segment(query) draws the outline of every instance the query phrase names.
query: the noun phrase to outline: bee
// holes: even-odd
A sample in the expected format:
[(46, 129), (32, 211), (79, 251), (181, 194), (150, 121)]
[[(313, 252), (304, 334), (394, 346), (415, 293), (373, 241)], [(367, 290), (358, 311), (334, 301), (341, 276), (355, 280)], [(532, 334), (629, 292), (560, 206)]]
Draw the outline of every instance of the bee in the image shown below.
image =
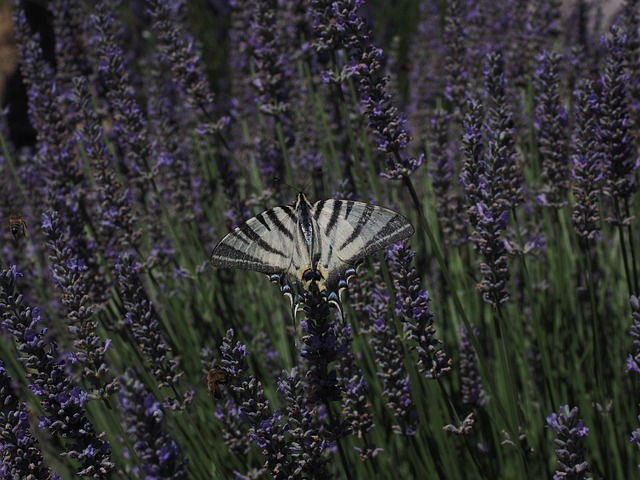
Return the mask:
[(14, 238), (15, 244), (17, 245), (20, 237), (27, 238), (28, 236), (27, 224), (21, 214), (11, 213), (9, 220), (9, 224), (10, 230)]
[(221, 366), (216, 364), (208, 373), (207, 378), (207, 384), (209, 392), (213, 398), (217, 399), (221, 399), (222, 395), (220, 387), (222, 385), (226, 385), (230, 382), (231, 377), (230, 373)]

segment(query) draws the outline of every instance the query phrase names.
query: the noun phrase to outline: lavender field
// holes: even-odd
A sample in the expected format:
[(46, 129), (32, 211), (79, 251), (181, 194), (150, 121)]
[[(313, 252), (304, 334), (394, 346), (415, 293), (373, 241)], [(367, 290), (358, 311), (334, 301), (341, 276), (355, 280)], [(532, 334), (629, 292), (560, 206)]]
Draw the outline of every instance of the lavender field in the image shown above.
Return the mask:
[[(131, 479), (401, 479), (617, 479), (640, 478), (640, 279), (639, 268), (640, 0), (611, 5), (595, 0), (363, 1), (107, 1), (51, 0), (43, 18), (52, 35), (37, 32), (28, 3), (15, 0), (11, 9), (19, 69), (26, 92), (30, 135), (16, 142), (15, 105), (10, 101), (0, 117), (0, 332), (0, 472), (3, 479), (94, 478)], [(345, 318), (321, 298), (311, 295), (294, 318), (288, 298), (262, 273), (214, 268), (208, 263), (213, 247), (230, 231), (263, 210), (291, 203), (302, 188), (312, 202), (331, 198), (361, 201), (390, 208), (407, 217), (416, 229), (411, 237), (365, 259), (344, 293)]]

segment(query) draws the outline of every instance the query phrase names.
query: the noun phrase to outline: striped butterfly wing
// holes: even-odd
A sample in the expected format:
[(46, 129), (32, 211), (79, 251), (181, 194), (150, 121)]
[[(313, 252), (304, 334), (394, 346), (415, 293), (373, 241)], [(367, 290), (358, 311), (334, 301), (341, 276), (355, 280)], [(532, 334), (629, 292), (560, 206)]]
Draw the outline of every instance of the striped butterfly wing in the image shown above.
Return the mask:
[(219, 268), (229, 268), (253, 270), (271, 275), (276, 274), (289, 273), (296, 240), (296, 211), (293, 205), (271, 208), (251, 218), (228, 234), (217, 244), (212, 253), (210, 259), (212, 266)]
[(327, 280), (327, 289), (337, 291), (339, 281), (347, 268), (354, 265), (365, 257), (370, 255), (399, 240), (409, 237), (414, 233), (414, 228), (405, 217), (389, 209), (365, 203), (348, 200), (327, 200), (316, 202), (313, 207), (313, 216), (317, 221), (318, 236), (321, 242), (320, 251), (320, 263), (329, 273)]

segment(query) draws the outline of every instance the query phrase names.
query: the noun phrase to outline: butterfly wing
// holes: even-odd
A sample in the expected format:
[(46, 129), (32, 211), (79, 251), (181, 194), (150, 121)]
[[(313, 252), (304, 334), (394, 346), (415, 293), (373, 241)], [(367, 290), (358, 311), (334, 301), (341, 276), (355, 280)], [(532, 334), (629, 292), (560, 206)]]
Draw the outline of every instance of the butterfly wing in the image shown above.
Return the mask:
[[(316, 202), (313, 207), (313, 215), (317, 223), (318, 236), (320, 240), (320, 264), (328, 273), (326, 285), (328, 291), (337, 293), (346, 287), (346, 280), (355, 272), (351, 267), (367, 256), (395, 242), (408, 237), (414, 233), (414, 229), (408, 219), (389, 209), (365, 203), (348, 200), (328, 200)], [(341, 311), (340, 299), (333, 296), (334, 302)]]
[(268, 274), (289, 273), (296, 239), (296, 212), (293, 206), (288, 205), (270, 209), (251, 218), (223, 238), (213, 250), (210, 259), (211, 264), (218, 268), (231, 268), (252, 270)]
[(361, 202), (342, 200), (327, 200), (314, 203), (314, 217), (316, 218), (323, 251), (321, 258), (324, 266), (330, 270), (354, 264), (358, 261), (395, 242), (408, 237), (414, 233), (414, 229), (407, 218), (389, 209)]

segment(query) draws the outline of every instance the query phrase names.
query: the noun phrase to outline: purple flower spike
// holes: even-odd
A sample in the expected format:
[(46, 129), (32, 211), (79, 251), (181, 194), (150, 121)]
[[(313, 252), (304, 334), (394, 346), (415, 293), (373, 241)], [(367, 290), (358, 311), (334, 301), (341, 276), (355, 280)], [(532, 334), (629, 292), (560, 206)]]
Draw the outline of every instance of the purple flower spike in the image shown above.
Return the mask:
[[(175, 389), (182, 375), (178, 363), (174, 359), (164, 331), (160, 323), (152, 303), (145, 292), (137, 270), (137, 265), (130, 255), (122, 255), (116, 269), (118, 276), (118, 285), (123, 301), (126, 320), (141, 351), (151, 365), (152, 373), (159, 383), (158, 387), (171, 387)], [(172, 408), (176, 409), (191, 402), (190, 395), (188, 391), (182, 399), (176, 398)]]
[(51, 478), (51, 472), (45, 465), (37, 438), (32, 435), (29, 424), (29, 412), (24, 402), (19, 402), (11, 384), (11, 380), (3, 364), (0, 360), (0, 452), (0, 478), (39, 478), (46, 479)]
[(421, 280), (416, 268), (411, 265), (415, 253), (411, 251), (401, 243), (397, 243), (388, 249), (387, 256), (391, 262), (394, 284), (396, 288), (396, 313), (401, 316), (407, 338), (412, 344), (411, 348), (417, 352), (418, 358), (418, 370), (430, 379), (438, 379), (451, 370), (452, 363), (442, 348), (442, 340), (435, 338), (434, 317), (429, 305), (430, 299), (427, 291), (421, 287)]
[(637, 375), (640, 375), (640, 299), (635, 296), (630, 296), (630, 303), (632, 310), (632, 323), (630, 331), (633, 343), (633, 350), (627, 359), (627, 365), (625, 370), (627, 373), (632, 372)]
[[(460, 326), (461, 337), (459, 353), (460, 357), (460, 378), (462, 398), (463, 403), (471, 405), (481, 406), (485, 404), (489, 399), (484, 389), (476, 361), (476, 352), (469, 338), (469, 334), (463, 326)], [(471, 334), (477, 337), (480, 335), (476, 327)]]
[(482, 132), (482, 105), (474, 100), (470, 100), (463, 124), (465, 131), (463, 138), (465, 162), (460, 181), (464, 188), (465, 192), (469, 222), (474, 229), (471, 235), (471, 239), (477, 252), (484, 258), (479, 268), (484, 277), (476, 287), (485, 302), (495, 307), (509, 300), (510, 295), (506, 288), (509, 278), (507, 252), (503, 238), (510, 203), (509, 196), (505, 191), (509, 182), (505, 180), (506, 159), (503, 148), (497, 144), (504, 141), (495, 131), (489, 134), (488, 148), (486, 148)]
[(588, 430), (583, 420), (578, 418), (578, 408), (569, 409), (568, 405), (564, 405), (559, 408), (559, 413), (554, 412), (546, 419), (548, 427), (552, 429), (556, 435), (554, 442), (556, 446), (556, 454), (558, 458), (558, 468), (554, 476), (554, 480), (559, 480), (569, 478), (577, 480), (586, 480), (589, 469), (589, 463), (584, 459), (585, 452), (582, 446), (582, 438), (588, 434)]
[(392, 426), (392, 430), (395, 434), (404, 435), (414, 435), (418, 427), (418, 416), (411, 389), (410, 381), (404, 365), (401, 341), (394, 323), (387, 315), (387, 307), (389, 303), (389, 296), (387, 292), (375, 285), (372, 298), (364, 308), (369, 318), (369, 323), (367, 330), (371, 338), (370, 342), (373, 349), (378, 367), (378, 376), (382, 379), (383, 387), (383, 393), (387, 400), (387, 405), (395, 417), (398, 423)]
[[(19, 347), (28, 377), (31, 383), (29, 387), (32, 392), (40, 397), (43, 413), (40, 417), (40, 427), (48, 429), (51, 434), (60, 438), (64, 443), (66, 449), (61, 455), (78, 461), (80, 465), (76, 475), (82, 476), (106, 477), (115, 466), (111, 461), (110, 447), (103, 434), (98, 435), (89, 421), (84, 408), (87, 400), (86, 392), (77, 385), (73, 385), (68, 374), (66, 362), (62, 358), (58, 345), (47, 338), (47, 330), (38, 308), (32, 309), (25, 305), (23, 296), (16, 291), (16, 271), (13, 269), (0, 271), (0, 311), (3, 329), (14, 338)], [(89, 446), (94, 453), (88, 457), (85, 452)], [(28, 342), (23, 341), (26, 336), (32, 339)]]
[(583, 240), (593, 240), (599, 237), (600, 214), (598, 204), (602, 181), (602, 152), (598, 139), (597, 127), (599, 107), (592, 82), (586, 81), (575, 95), (577, 100), (576, 123), (573, 140), (572, 170), (573, 190), (575, 202), (572, 208), (572, 220), (575, 232)]
[(125, 427), (135, 451), (141, 461), (142, 468), (147, 478), (162, 479), (187, 479), (186, 468), (188, 460), (184, 455), (179, 446), (171, 437), (164, 428), (163, 421), (165, 414), (160, 404), (141, 382), (135, 379), (134, 371), (128, 370), (122, 377), (122, 389), (119, 395), (124, 418)]
[(600, 105), (599, 128), (599, 133), (604, 162), (604, 193), (613, 199), (614, 205), (614, 212), (606, 218), (607, 222), (617, 225), (627, 225), (633, 217), (628, 204), (632, 195), (638, 189), (633, 176), (640, 164), (637, 160), (637, 154), (631, 128), (628, 91), (629, 78), (625, 68), (625, 58), (624, 51), (627, 39), (618, 26), (612, 26), (611, 35), (607, 42), (608, 52), (605, 71), (601, 80), (602, 90), (602, 97)]
[(67, 313), (68, 329), (73, 336), (74, 358), (82, 369), (81, 378), (87, 381), (99, 396), (107, 396), (117, 391), (117, 380), (106, 383), (105, 378), (109, 371), (105, 356), (110, 339), (103, 341), (97, 334), (98, 323), (93, 318), (94, 307), (88, 303), (88, 287), (87, 269), (83, 261), (73, 257), (64, 237), (57, 212), (46, 212), (43, 217), (44, 234), (47, 240), (47, 248), (49, 252), (49, 258), (52, 263), (51, 270), (55, 283), (61, 294), (61, 302)]
[(542, 166), (541, 174), (543, 183), (542, 197), (545, 205), (555, 208), (560, 208), (566, 204), (569, 185), (569, 170), (570, 164), (566, 161), (568, 148), (567, 119), (567, 113), (560, 99), (560, 85), (559, 68), (563, 59), (561, 55), (555, 52), (545, 52), (540, 56), (539, 65), (534, 82), (536, 104), (534, 126), (536, 130)]

